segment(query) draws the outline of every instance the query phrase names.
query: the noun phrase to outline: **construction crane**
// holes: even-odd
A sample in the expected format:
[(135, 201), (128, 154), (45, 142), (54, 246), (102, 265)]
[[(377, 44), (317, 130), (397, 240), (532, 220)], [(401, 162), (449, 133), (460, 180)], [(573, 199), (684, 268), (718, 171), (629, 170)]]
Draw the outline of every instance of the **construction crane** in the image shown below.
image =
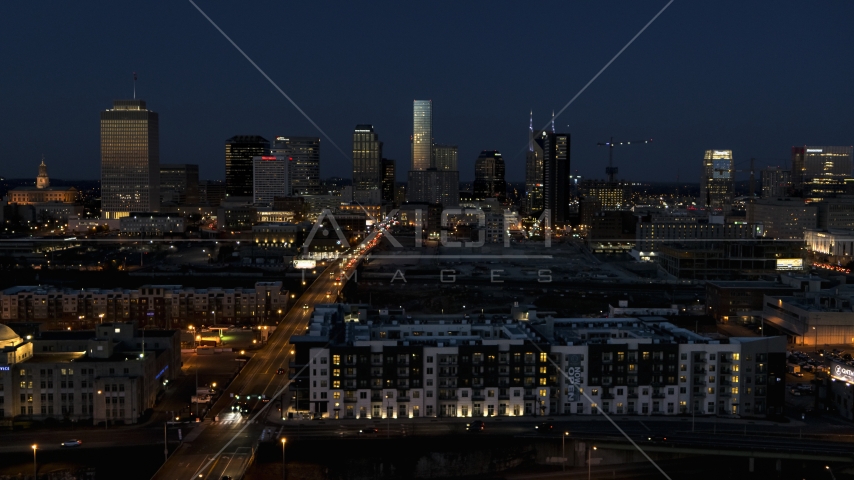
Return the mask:
[(653, 139), (621, 142), (614, 142), (613, 137), (611, 137), (609, 142), (600, 142), (596, 144), (599, 146), (605, 146), (609, 147), (609, 163), (607, 168), (606, 166), (606, 175), (608, 176), (609, 182), (613, 183), (618, 172), (618, 168), (613, 166), (613, 148), (617, 146), (626, 146), (634, 144), (647, 144), (652, 142)]

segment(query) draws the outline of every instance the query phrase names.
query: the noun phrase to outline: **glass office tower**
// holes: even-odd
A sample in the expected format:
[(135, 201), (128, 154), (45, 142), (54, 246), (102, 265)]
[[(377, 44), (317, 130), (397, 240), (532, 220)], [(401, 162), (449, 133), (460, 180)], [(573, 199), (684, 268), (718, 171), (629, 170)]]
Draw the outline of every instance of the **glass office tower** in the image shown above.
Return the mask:
[(735, 180), (732, 150), (706, 150), (704, 155), (702, 172), (700, 182), (700, 195), (698, 204), (711, 208), (720, 209), (732, 205), (734, 193), (734, 184)]
[(362, 124), (355, 127), (353, 134), (353, 145), (352, 149), (353, 161), (353, 190), (354, 200), (360, 203), (380, 204), (382, 197), (382, 142), (378, 141), (378, 136), (375, 132), (372, 125)]
[(316, 195), (321, 193), (320, 170), (320, 137), (276, 136), (271, 153), (275, 155), (282, 155), (287, 157), (289, 161), (289, 172), (292, 195)]
[(433, 155), (432, 112), (432, 100), (414, 100), (413, 115), (412, 154), (411, 170), (415, 171), (424, 170), (434, 167)]

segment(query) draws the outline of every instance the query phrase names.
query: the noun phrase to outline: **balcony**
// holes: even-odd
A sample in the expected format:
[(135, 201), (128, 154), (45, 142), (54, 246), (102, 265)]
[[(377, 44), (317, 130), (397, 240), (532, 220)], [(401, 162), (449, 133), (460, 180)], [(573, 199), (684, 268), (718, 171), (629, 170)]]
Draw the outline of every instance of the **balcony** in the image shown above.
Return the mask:
[(652, 398), (657, 399), (661, 399), (665, 398), (665, 393), (663, 392), (653, 392), (652, 397)]
[(345, 397), (344, 400), (345, 403), (355, 403), (357, 402), (357, 398), (355, 397)]
[(706, 363), (706, 361), (705, 357), (700, 357), (697, 356), (693, 357), (693, 362), (696, 363)]
[(398, 396), (397, 398), (397, 402), (408, 402), (410, 401), (410, 397), (408, 396)]
[(454, 394), (449, 394), (445, 395), (439, 395), (439, 400), (458, 400), (458, 396)]
[(473, 401), (485, 401), (485, 396), (482, 394), (478, 394), (480, 395), (472, 395), (472, 397), (471, 397)]
[(706, 374), (706, 369), (702, 368), (698, 369), (696, 367), (693, 371), (694, 375), (695, 374), (701, 375)]
[(601, 395), (601, 399), (606, 400), (615, 398), (614, 394), (610, 393), (604, 393)]

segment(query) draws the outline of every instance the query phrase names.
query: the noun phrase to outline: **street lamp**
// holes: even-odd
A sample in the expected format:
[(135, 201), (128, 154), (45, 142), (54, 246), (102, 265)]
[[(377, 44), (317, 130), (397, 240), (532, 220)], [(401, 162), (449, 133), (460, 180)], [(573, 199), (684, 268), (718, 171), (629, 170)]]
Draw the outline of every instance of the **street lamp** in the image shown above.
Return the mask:
[(282, 480), (286, 480), (284, 479), (287, 478), (287, 471), (285, 468), (285, 442), (288, 440), (284, 438), (282, 440)]
[(597, 446), (592, 446), (592, 448), (588, 449), (588, 480), (590, 480), (591, 476), (591, 455), (592, 451), (597, 450)]
[(37, 479), (37, 445), (35, 444), (33, 445), (32, 446), (33, 452), (34, 478), (35, 479)]
[(563, 436), (562, 437), (562, 457), (561, 461), (562, 465), (562, 470), (565, 471), (566, 456), (565, 453), (565, 440), (566, 438), (569, 434), (569, 432), (565, 432)]
[(105, 315), (106, 314), (102, 313), (98, 315), (99, 319), (99, 321), (102, 325), (103, 323), (103, 319)]
[(835, 480), (836, 480), (836, 478), (831, 469), (830, 466), (826, 465), (825, 468), (830, 474), (832, 479)]

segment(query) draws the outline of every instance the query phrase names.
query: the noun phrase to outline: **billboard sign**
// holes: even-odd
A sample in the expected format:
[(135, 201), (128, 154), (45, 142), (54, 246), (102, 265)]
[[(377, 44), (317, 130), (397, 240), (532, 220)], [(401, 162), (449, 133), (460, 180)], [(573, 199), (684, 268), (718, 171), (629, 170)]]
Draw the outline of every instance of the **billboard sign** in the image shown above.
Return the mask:
[(294, 267), (298, 269), (314, 269), (316, 266), (316, 260), (310, 259), (295, 259), (294, 262)]
[(776, 270), (781, 271), (801, 271), (804, 269), (803, 258), (791, 258), (785, 259), (776, 259)]
[(582, 369), (581, 360), (582, 356), (579, 354), (567, 354), (567, 367), (566, 372), (570, 381), (568, 385), (566, 385), (567, 392), (566, 401), (572, 402), (581, 401), (581, 396), (579, 390), (579, 386), (582, 380), (581, 375)]
[(844, 381), (848, 383), (854, 383), (854, 366), (850, 366), (848, 365), (835, 362), (831, 362), (831, 369), (830, 373), (833, 378), (839, 380)]

